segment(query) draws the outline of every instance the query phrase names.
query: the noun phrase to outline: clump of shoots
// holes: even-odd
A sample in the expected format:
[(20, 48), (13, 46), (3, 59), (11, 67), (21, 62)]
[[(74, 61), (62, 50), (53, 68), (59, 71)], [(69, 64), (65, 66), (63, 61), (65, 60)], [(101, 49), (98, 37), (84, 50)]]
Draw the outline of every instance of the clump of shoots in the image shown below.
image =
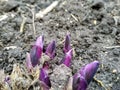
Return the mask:
[[(68, 88), (73, 88), (69, 90), (86, 90), (89, 84), (93, 78), (95, 74), (96, 73), (99, 66), (99, 62), (98, 61), (94, 61), (90, 63), (81, 68), (79, 71), (70, 78), (70, 81), (68, 86), (71, 86)], [(35, 66), (39, 64), (40, 61), (39, 61), (41, 57), (43, 50), (43, 44), (44, 38), (45, 37), (41, 36), (39, 37), (38, 37), (30, 52), (31, 53), (27, 53), (26, 64), (28, 71), (31, 71)], [(49, 76), (49, 70), (47, 69), (50, 69), (49, 65), (49, 61), (45, 61), (44, 60), (43, 65), (42, 69), (41, 67), (39, 72), (38, 76), (39, 74), (39, 79), (42, 90), (49, 90), (51, 88), (51, 84)], [(68, 67), (70, 67), (72, 58), (73, 56), (73, 50), (70, 45), (70, 35), (68, 35), (70, 34), (66, 35), (65, 41), (63, 49), (64, 53), (64, 56), (60, 63), (66, 65)], [(53, 39), (53, 41), (49, 43), (47, 47), (44, 55), (46, 56), (47, 55), (49, 59), (54, 59), (56, 53), (55, 51), (56, 47), (56, 43)], [(68, 90), (67, 88), (66, 90)]]

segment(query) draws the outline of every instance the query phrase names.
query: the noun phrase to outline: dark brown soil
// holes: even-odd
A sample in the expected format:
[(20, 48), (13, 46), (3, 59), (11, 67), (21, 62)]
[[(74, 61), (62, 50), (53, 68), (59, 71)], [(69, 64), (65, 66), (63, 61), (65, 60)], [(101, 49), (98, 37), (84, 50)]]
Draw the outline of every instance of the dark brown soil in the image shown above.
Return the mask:
[[(105, 87), (105, 88), (100, 85), (96, 80), (93, 80), (89, 86), (88, 90), (105, 90), (106, 87), (107, 89), (108, 90), (120, 90), (120, 4), (119, 0), (65, 0), (60, 0), (60, 1), (59, 5), (40, 20), (35, 20), (35, 25), (36, 35), (34, 35), (32, 24), (32, 14), (30, 10), (25, 7), (27, 7), (32, 8), (27, 5), (27, 4), (35, 6), (35, 12), (39, 12), (38, 11), (45, 8), (53, 2), (55, 0), (8, 0), (8, 2), (4, 3), (3, 4), (1, 0), (0, 2), (0, 16), (3, 15), (7, 14), (8, 18), (4, 20), (0, 21), (0, 69), (4, 69), (6, 74), (10, 74), (13, 68), (13, 64), (16, 63), (24, 64), (26, 55), (27, 54), (25, 53), (30, 51), (32, 45), (37, 37), (43, 34), (45, 37), (45, 45), (49, 43), (52, 40), (56, 40), (57, 44), (57, 56), (55, 56), (59, 59), (58, 62), (63, 56), (63, 51), (62, 53), (63, 45), (62, 41), (64, 40), (65, 36), (68, 31), (71, 35), (71, 44), (72, 46), (75, 50), (75, 55), (73, 58), (71, 68), (74, 74), (77, 70), (78, 70), (84, 65), (92, 61), (96, 60), (100, 61), (100, 66), (95, 77), (96, 78), (102, 82)], [(20, 33), (20, 27), (23, 19), (22, 16), (25, 16), (27, 19), (24, 28), (23, 33)], [(11, 47), (9, 46), (15, 46), (15, 48), (8, 48), (6, 47)], [(16, 16), (12, 17), (12, 14)]]

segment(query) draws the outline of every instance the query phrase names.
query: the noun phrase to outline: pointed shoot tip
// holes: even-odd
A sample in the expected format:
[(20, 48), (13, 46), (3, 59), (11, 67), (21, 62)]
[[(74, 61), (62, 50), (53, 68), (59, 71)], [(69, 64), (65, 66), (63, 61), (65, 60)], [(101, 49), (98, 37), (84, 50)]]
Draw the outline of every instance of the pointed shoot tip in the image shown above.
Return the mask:
[(36, 41), (35, 44), (37, 46), (41, 47), (43, 49), (44, 40), (44, 36), (42, 35), (43, 36), (39, 36)]
[(68, 35), (70, 34), (66, 35), (64, 46), (63, 51), (65, 52), (63, 53), (67, 53), (71, 48), (70, 43), (70, 35)]
[(55, 56), (55, 50), (56, 46), (55, 41), (51, 41), (53, 42), (49, 43), (49, 46), (48, 44), (45, 54), (46, 52), (46, 56), (47, 54), (52, 60)]
[(33, 67), (31, 63), (30, 53), (27, 53), (26, 62), (26, 66), (29, 72), (30, 71), (31, 71)]
[(88, 84), (90, 83), (94, 76), (97, 71), (97, 70), (99, 66), (99, 62), (98, 61), (94, 61), (86, 65), (83, 71), (84, 75), (85, 78)]

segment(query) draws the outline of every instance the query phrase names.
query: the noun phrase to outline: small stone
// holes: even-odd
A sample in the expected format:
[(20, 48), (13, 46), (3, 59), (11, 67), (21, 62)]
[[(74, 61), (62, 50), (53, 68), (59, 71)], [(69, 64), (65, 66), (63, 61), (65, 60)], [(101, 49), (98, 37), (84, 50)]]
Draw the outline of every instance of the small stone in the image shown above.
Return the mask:
[(113, 69), (112, 73), (117, 73), (117, 70), (115, 69)]
[(96, 25), (97, 23), (96, 19), (95, 21), (94, 19), (93, 24)]

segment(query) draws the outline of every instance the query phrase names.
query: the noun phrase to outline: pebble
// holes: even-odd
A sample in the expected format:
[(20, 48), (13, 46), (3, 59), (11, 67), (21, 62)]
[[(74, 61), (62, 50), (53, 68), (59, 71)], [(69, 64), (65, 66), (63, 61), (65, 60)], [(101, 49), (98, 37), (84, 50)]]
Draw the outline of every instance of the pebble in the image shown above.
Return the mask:
[(115, 73), (113, 74), (117, 73), (117, 70), (116, 69), (113, 69), (112, 73)]

